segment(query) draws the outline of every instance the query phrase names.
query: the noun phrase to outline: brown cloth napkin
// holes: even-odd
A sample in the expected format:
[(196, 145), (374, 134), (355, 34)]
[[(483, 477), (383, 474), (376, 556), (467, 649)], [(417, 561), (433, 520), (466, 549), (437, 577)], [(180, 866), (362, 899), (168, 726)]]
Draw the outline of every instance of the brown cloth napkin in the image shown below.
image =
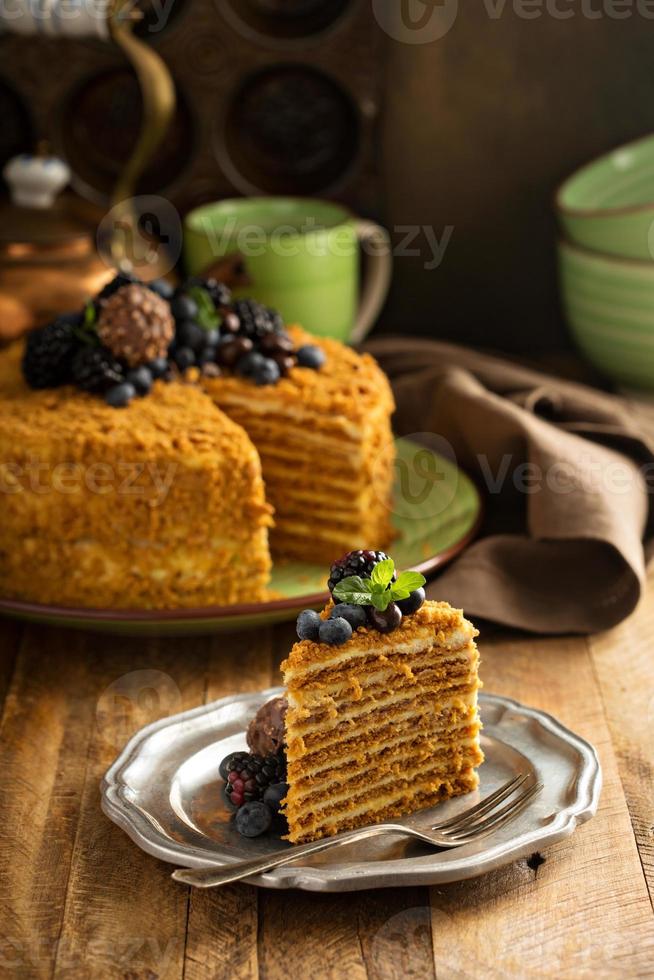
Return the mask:
[(444, 343), (411, 338), (381, 337), (365, 344), (391, 380), (398, 406), (395, 427), (398, 435), (434, 433), (451, 445), (454, 459), (477, 481), (485, 501), (486, 515), (480, 537), (451, 565), (444, 570), (430, 592), (473, 615), (541, 633), (592, 632), (611, 627), (631, 613), (640, 598), (645, 578), (645, 550), (654, 533), (648, 485), (654, 487), (654, 448), (619, 398), (493, 357)]

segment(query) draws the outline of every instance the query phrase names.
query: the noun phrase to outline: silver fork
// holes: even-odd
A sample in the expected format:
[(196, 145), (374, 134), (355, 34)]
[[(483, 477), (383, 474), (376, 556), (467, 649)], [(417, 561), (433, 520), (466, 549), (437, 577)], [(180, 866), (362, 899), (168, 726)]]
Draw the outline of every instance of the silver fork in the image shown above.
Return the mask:
[[(283, 851), (232, 864), (223, 868), (178, 869), (172, 873), (173, 880), (201, 888), (217, 887), (283, 866), (304, 857), (308, 857), (347, 844), (390, 834), (413, 838), (438, 848), (451, 848), (474, 842), (487, 836), (514, 818), (543, 787), (537, 782), (525, 787), (529, 774), (519, 774), (474, 806), (446, 821), (437, 824), (424, 832), (402, 824), (382, 823), (344, 832), (306, 844), (293, 846)], [(520, 794), (498, 809), (499, 805), (519, 790)]]

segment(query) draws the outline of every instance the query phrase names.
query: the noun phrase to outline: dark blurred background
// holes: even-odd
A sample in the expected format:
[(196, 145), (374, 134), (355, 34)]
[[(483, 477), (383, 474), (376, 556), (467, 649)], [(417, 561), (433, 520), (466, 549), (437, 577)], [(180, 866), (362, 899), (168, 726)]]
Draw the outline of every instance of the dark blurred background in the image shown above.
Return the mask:
[[(431, 43), (398, 38), (379, 0), (177, 0), (167, 7), (149, 6), (138, 32), (162, 54), (175, 78), (179, 102), (173, 129), (141, 183), (141, 190), (169, 197), (181, 210), (224, 196), (261, 192), (319, 195), (348, 203), (358, 214), (379, 220), (390, 229), (396, 250), (394, 285), (378, 329), (427, 334), (517, 352), (551, 351), (570, 346), (557, 301), (554, 261), (555, 227), (550, 200), (557, 183), (573, 169), (600, 152), (652, 129), (654, 29), (642, 16), (589, 15), (589, 2), (560, 5), (573, 16), (564, 18), (533, 8), (479, 3), (460, 5), (450, 29)], [(69, 40), (0, 36), (0, 163), (44, 138), (71, 164), (76, 191), (101, 210), (139, 131), (141, 108), (136, 78), (115, 46), (96, 40)], [(424, 5), (421, 0), (397, 0), (398, 8), (410, 3)]]

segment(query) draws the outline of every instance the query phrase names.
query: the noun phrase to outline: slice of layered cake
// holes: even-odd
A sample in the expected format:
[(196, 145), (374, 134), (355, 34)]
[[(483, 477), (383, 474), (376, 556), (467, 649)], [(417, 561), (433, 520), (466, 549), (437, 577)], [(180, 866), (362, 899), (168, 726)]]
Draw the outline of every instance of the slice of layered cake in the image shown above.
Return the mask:
[(477, 706), (479, 655), (475, 644), (476, 630), (460, 612), (444, 602), (425, 601), (422, 576), (411, 571), (396, 575), (393, 561), (382, 552), (353, 551), (332, 566), (329, 583), (333, 598), (321, 614), (306, 609), (297, 619), (298, 640), (282, 667), (287, 696), (264, 704), (248, 728), (247, 739), (251, 753), (234, 753), (220, 765), (229, 800), (236, 806), (235, 825), (244, 836), (256, 836), (278, 823), (280, 811), (287, 821), (287, 839), (296, 844), (408, 814), (478, 787), (477, 766), (484, 761), (479, 742), (480, 723)]
[(366, 544), (381, 548), (391, 540), (390, 503), (394, 456), (390, 419), (395, 406), (389, 382), (374, 360), (332, 340), (314, 338), (297, 326), (287, 328), (291, 344), (299, 352), (298, 365), (274, 385), (260, 387), (253, 398), (251, 388), (238, 377), (207, 379), (203, 385), (218, 406), (247, 431), (260, 454), (267, 496), (276, 513), (270, 539), (273, 551), (280, 556), (326, 563), (349, 548)]

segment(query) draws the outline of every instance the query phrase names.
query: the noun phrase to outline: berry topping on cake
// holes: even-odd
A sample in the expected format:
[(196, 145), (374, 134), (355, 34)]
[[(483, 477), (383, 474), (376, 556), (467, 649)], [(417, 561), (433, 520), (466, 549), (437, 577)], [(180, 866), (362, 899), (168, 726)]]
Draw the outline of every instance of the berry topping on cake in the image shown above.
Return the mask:
[(334, 606), (329, 615), (329, 619), (339, 618), (343, 618), (349, 623), (353, 630), (366, 625), (367, 622), (366, 607), (345, 603), (339, 603)]
[(363, 578), (369, 578), (375, 565), (389, 558), (384, 551), (356, 550), (348, 553), (339, 559), (331, 566), (328, 584), (329, 591), (333, 594), (335, 586), (346, 577), (353, 576), (359, 576)]
[(126, 376), (126, 381), (134, 386), (138, 395), (143, 397), (149, 393), (152, 387), (153, 381), (153, 376), (149, 368), (144, 365), (129, 371)]
[(393, 560), (387, 557), (373, 563), (369, 576), (354, 574), (342, 575), (342, 569), (348, 570), (355, 566), (364, 567), (366, 555), (380, 555), (374, 552), (353, 552), (340, 561), (344, 563), (332, 566), (332, 576), (342, 576), (332, 587), (333, 598), (340, 604), (334, 607), (334, 612), (343, 604), (361, 607), (366, 613), (368, 625), (382, 632), (389, 632), (397, 628), (402, 621), (403, 611), (399, 603), (406, 602), (407, 614), (417, 611), (424, 601), (424, 576), (417, 572), (406, 571), (397, 576)]
[(266, 307), (253, 299), (240, 299), (233, 304), (233, 311), (239, 320), (239, 333), (253, 340), (260, 340), (267, 335), (283, 329), (283, 321), (277, 312)]
[(419, 610), (424, 603), (426, 596), (424, 588), (420, 587), (411, 592), (408, 598), (399, 600), (397, 604), (403, 615), (409, 615), (414, 613)]
[(297, 361), (299, 366), (308, 368), (318, 370), (323, 366), (326, 360), (326, 356), (323, 350), (316, 345), (304, 345), (297, 350)]
[(297, 618), (296, 629), (297, 634), (300, 640), (304, 640), (317, 641), (320, 627), (322, 620), (318, 613), (313, 610), (308, 609), (301, 612)]
[(29, 386), (35, 389), (42, 389), (59, 386), (71, 380), (72, 357), (77, 345), (75, 327), (81, 320), (81, 315), (67, 315), (56, 319), (51, 323), (30, 333), (27, 340), (22, 367), (24, 376)]
[(132, 368), (166, 355), (174, 336), (175, 324), (168, 302), (142, 284), (132, 283), (122, 287), (102, 302), (97, 324), (97, 333), (102, 343), (118, 358), (122, 359)]
[(73, 382), (83, 390), (105, 396), (107, 404), (123, 407), (132, 399), (131, 388), (140, 396), (148, 395), (155, 380), (171, 381), (196, 366), (205, 378), (219, 378), (223, 373), (236, 375), (255, 386), (270, 386), (291, 375), (297, 364), (318, 369), (325, 361), (324, 351), (317, 345), (303, 345), (298, 351), (279, 313), (250, 298), (233, 301), (229, 288), (214, 279), (192, 278), (177, 289), (163, 279), (144, 284), (129, 273), (119, 272), (80, 313), (63, 317), (29, 336), (22, 366), (27, 383), (34, 388), (50, 388)]
[(127, 407), (137, 394), (136, 390), (132, 384), (127, 382), (124, 382), (109, 389), (105, 396), (106, 404), (114, 408), (123, 408)]
[(373, 628), (382, 633), (386, 633), (391, 632), (401, 624), (403, 616), (397, 604), (392, 601), (383, 611), (373, 606), (367, 607), (367, 617), (370, 624)]
[(82, 346), (74, 356), (72, 364), (72, 379), (79, 388), (90, 393), (104, 393), (114, 386), (125, 380), (121, 365), (106, 347)]
[(332, 619), (322, 620), (319, 629), (319, 642), (331, 645), (341, 645), (347, 642), (352, 636), (353, 630), (349, 622), (345, 618), (337, 617)]

